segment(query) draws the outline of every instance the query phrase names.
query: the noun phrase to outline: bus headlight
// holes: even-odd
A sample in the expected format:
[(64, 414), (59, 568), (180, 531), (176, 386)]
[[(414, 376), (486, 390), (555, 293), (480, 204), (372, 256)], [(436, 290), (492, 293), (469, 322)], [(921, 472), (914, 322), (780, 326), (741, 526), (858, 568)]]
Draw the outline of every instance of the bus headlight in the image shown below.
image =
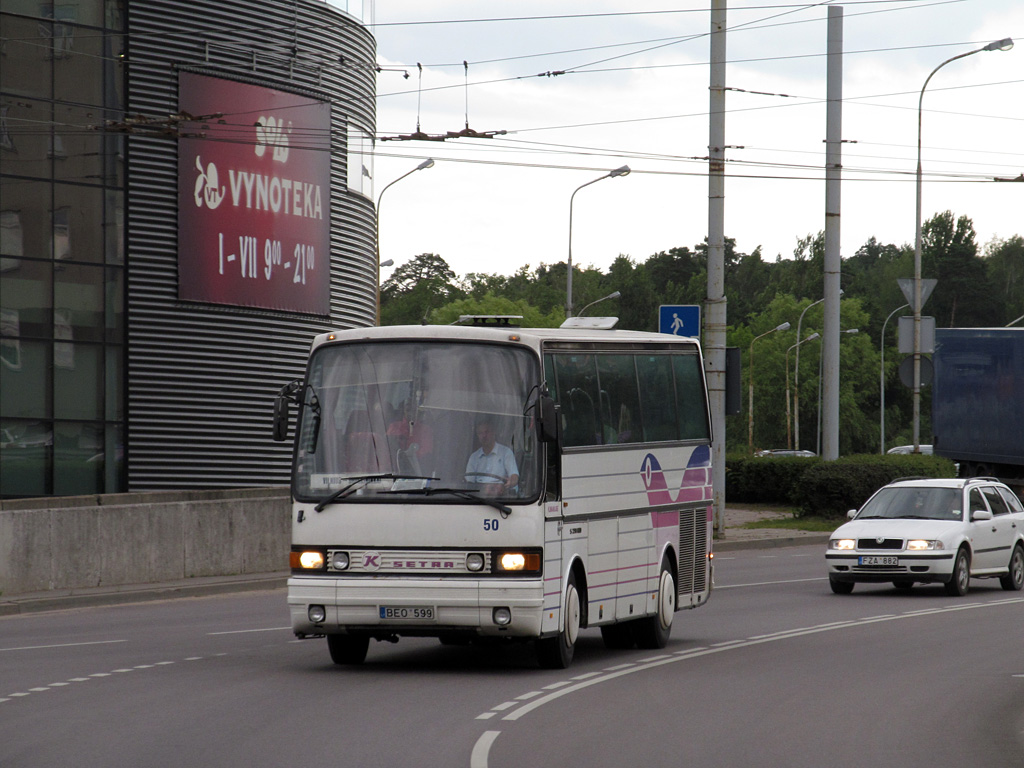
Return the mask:
[(483, 554), (477, 553), (469, 553), (466, 558), (466, 569), (472, 572), (479, 572), (484, 568), (485, 560)]
[(310, 605), (307, 612), (309, 620), (314, 624), (320, 624), (324, 622), (326, 618), (326, 611), (324, 606), (320, 605)]
[(303, 551), (292, 551), (290, 554), (290, 564), (293, 570), (323, 570), (325, 563), (325, 556), (322, 551), (312, 550), (307, 550)]
[(540, 572), (541, 568), (541, 555), (538, 553), (512, 551), (501, 553), (498, 559), (498, 570), (506, 572)]
[(510, 624), (512, 619), (510, 607), (498, 607), (493, 609), (492, 618), (495, 624), (499, 626), (506, 626)]
[(350, 557), (348, 551), (334, 551), (330, 553), (330, 569), (333, 570), (340, 571), (347, 570), (350, 565)]

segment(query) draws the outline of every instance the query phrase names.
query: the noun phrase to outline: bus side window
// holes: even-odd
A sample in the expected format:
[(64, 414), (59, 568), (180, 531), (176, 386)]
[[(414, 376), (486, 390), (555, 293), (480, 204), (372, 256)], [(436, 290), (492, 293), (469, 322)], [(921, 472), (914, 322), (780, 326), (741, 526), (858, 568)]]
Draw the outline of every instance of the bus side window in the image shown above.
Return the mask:
[(705, 393), (702, 383), (702, 376), (697, 355), (674, 355), (672, 359), (676, 383), (676, 397), (680, 437), (685, 440), (707, 440), (709, 436), (709, 427)]
[(597, 356), (598, 370), (601, 384), (602, 406), (601, 411), (603, 444), (640, 442), (641, 436), (634, 423), (634, 415), (639, 415), (638, 386), (633, 354), (613, 354)]
[(564, 422), (563, 443), (566, 447), (595, 445), (601, 442), (599, 406), (600, 398), (595, 361), (593, 355), (560, 354), (554, 356), (554, 364), (557, 383), (557, 393)]
[(672, 368), (670, 355), (638, 355), (636, 361), (639, 384), (640, 412), (644, 441), (649, 442), (668, 441), (678, 439), (677, 428), (676, 402)]

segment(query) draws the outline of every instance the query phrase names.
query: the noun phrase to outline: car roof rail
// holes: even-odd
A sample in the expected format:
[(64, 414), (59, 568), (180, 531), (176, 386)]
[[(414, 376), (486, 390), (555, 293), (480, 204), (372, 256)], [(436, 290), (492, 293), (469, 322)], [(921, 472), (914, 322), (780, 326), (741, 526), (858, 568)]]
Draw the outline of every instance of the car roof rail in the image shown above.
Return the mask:
[(1002, 482), (998, 478), (990, 476), (974, 476), (966, 479), (966, 483), (979, 482)]
[(917, 476), (906, 476), (897, 478), (888, 482), (893, 483), (907, 481), (925, 480), (934, 479), (941, 479), (939, 478), (934, 478), (926, 476)]

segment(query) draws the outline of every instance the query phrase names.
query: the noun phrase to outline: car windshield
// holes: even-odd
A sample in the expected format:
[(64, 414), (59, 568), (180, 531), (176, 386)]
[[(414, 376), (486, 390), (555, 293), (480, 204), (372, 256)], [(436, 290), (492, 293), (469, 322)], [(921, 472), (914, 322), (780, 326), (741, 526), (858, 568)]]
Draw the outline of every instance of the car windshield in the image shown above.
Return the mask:
[(962, 497), (960, 489), (948, 488), (910, 487), (888, 487), (882, 489), (869, 500), (858, 514), (856, 519), (882, 518), (889, 519), (924, 519), (952, 521), (962, 519)]
[(408, 503), (412, 498), (427, 503), (492, 503), (536, 498), (539, 488), (540, 449), (531, 428), (539, 378), (537, 358), (524, 348), (495, 344), (397, 341), (321, 346), (314, 355), (303, 395), (294, 478), (295, 498), (329, 504), (333, 501), (356, 502)]

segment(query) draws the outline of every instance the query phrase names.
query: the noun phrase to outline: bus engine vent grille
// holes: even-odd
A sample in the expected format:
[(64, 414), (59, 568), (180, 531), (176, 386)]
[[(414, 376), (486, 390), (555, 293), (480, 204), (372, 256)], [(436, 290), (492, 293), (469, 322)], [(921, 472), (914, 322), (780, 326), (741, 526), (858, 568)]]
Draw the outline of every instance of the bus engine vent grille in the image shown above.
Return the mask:
[(707, 531), (706, 510), (691, 510), (680, 511), (678, 579), (678, 595), (681, 596), (704, 591), (706, 587), (707, 566), (706, 562), (707, 540)]

